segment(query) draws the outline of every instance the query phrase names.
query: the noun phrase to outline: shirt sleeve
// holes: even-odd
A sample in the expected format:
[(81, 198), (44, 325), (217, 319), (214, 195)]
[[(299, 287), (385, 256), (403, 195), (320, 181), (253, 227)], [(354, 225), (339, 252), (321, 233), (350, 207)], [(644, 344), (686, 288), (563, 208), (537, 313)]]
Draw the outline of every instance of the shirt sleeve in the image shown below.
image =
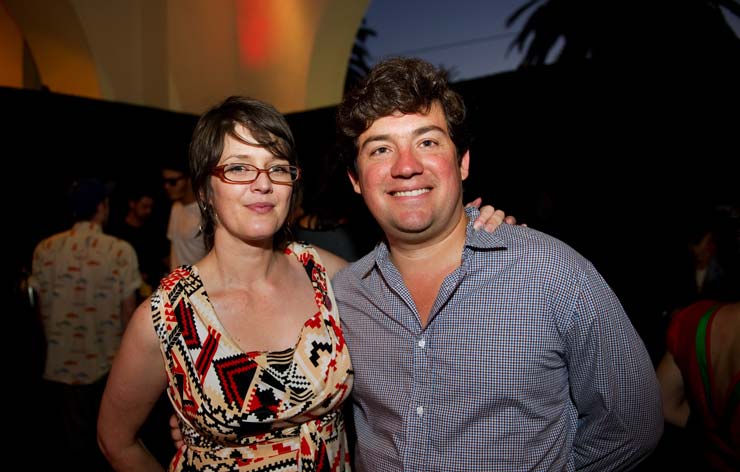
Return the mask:
[(31, 273), (28, 279), (28, 284), (38, 293), (41, 291), (45, 284), (46, 280), (43, 269), (44, 261), (43, 253), (44, 253), (43, 247), (48, 241), (44, 241), (37, 245), (34, 251), (32, 259)]
[(177, 216), (177, 210), (178, 202), (174, 202), (171, 207), (168, 221), (166, 237), (171, 241), (174, 239), (175, 227)]
[(120, 274), (121, 288), (121, 295), (123, 299), (135, 292), (142, 285), (142, 280), (140, 272), (138, 268), (138, 260), (135, 251), (131, 245), (125, 241), (119, 240), (120, 250), (117, 266)]
[(663, 432), (663, 418), (659, 386), (651, 361), (642, 341), (630, 322), (616, 296), (590, 263), (581, 277), (579, 291), (574, 305), (572, 324), (565, 337), (571, 396), (578, 413), (577, 426), (573, 449), (575, 470), (609, 471), (630, 469), (647, 456), (656, 446)]

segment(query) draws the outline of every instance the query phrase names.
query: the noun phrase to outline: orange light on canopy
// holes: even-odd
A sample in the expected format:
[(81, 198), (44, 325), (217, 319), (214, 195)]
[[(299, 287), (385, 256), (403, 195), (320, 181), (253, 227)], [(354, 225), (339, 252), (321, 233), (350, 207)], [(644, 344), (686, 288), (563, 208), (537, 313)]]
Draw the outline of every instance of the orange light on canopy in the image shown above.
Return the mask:
[(269, 4), (270, 0), (237, 0), (236, 5), (238, 45), (241, 63), (249, 68), (258, 69), (263, 67), (267, 64), (270, 46), (270, 21), (271, 9)]

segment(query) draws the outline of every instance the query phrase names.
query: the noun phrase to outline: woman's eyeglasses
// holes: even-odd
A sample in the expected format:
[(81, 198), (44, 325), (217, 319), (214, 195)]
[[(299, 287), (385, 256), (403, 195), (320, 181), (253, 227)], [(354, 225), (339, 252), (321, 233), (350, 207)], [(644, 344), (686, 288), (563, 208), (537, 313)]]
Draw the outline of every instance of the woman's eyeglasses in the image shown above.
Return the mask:
[(264, 170), (249, 164), (239, 163), (233, 163), (216, 166), (210, 173), (223, 181), (223, 182), (237, 184), (250, 184), (257, 180), (261, 173), (265, 173), (270, 181), (275, 184), (291, 184), (298, 180), (300, 176), (300, 167), (289, 165), (274, 165)]

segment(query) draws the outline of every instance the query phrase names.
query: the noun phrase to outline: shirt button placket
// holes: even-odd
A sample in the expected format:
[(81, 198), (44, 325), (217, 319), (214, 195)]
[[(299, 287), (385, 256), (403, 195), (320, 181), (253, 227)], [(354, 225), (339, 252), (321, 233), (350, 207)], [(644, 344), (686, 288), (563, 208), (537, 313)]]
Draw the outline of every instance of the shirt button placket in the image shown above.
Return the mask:
[(410, 470), (424, 470), (428, 456), (427, 428), (424, 416), (426, 412), (430, 386), (428, 358), (428, 340), (422, 335), (418, 335), (413, 341), (412, 349), (414, 362), (413, 371), (413, 385), (411, 406), (411, 426), (408, 436), (408, 448), (406, 464)]

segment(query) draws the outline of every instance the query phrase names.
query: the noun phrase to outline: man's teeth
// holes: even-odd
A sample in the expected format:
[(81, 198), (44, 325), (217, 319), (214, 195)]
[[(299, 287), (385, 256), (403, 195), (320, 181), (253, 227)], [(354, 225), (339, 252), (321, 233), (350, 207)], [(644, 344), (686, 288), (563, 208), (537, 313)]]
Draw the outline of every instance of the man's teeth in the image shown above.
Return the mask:
[(417, 189), (413, 190), (405, 191), (394, 192), (394, 196), (404, 197), (407, 196), (417, 196), (430, 191), (427, 187), (422, 189)]

